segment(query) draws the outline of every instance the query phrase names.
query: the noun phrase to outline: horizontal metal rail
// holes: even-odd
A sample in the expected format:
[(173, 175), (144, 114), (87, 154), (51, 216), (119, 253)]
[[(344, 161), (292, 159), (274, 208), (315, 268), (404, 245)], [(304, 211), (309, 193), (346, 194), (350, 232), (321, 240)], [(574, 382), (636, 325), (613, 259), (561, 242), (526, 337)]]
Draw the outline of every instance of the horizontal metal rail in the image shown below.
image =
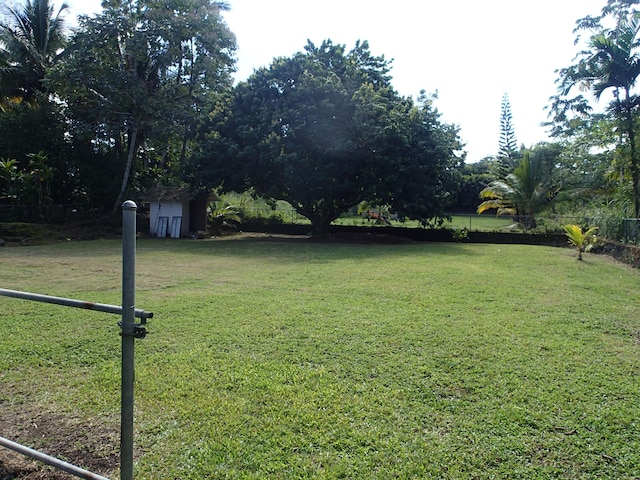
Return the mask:
[(0, 445), (15, 451), (21, 454), (32, 458), (52, 466), (71, 474), (77, 477), (89, 480), (109, 480), (109, 479), (58, 459), (24, 446), (2, 437), (0, 437)]
[[(5, 289), (0, 288), (0, 296), (3, 296), (22, 299), (54, 304), (103, 312), (117, 314), (122, 314), (122, 306), (111, 305), (98, 303), (89, 302), (60, 297), (18, 291)], [(141, 319), (143, 324), (149, 318), (153, 318), (153, 313), (139, 309), (135, 309), (135, 317)]]

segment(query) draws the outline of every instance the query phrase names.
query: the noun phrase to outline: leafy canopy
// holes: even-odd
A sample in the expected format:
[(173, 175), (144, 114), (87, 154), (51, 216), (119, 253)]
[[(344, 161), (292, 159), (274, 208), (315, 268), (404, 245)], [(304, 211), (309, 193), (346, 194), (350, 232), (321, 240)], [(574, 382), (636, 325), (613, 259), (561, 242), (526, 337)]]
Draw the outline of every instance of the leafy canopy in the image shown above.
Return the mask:
[(53, 3), (46, 0), (27, 0), (21, 8), (5, 3), (2, 7), (0, 19), (0, 105), (12, 101), (33, 101), (36, 92), (45, 90), (43, 82), (46, 73), (60, 58), (66, 42), (64, 22), (64, 15), (68, 8), (67, 3), (62, 3), (57, 12)]
[(125, 2), (111, 0), (103, 2), (103, 12), (93, 17), (82, 17), (78, 31), (72, 40), (67, 56), (49, 76), (49, 80), (64, 101), (76, 135), (87, 135), (94, 139), (95, 149), (111, 151), (120, 169), (121, 186), (118, 194), (114, 196), (114, 211), (119, 208), (123, 197), (133, 180), (154, 182), (163, 177), (175, 182), (186, 159), (196, 147), (194, 139), (209, 110), (220, 94), (230, 88), (235, 39), (222, 19), (221, 12), (227, 4), (207, 0), (132, 0)]
[(616, 122), (617, 130), (615, 137), (619, 143), (616, 147), (618, 158), (625, 158), (618, 161), (619, 167), (631, 172), (631, 185), (635, 216), (640, 216), (640, 168), (638, 161), (636, 123), (637, 111), (640, 101), (634, 90), (640, 71), (640, 12), (636, 11), (637, 0), (609, 0), (599, 16), (595, 17), (588, 16), (577, 21), (576, 32), (588, 31), (589, 35), (585, 48), (577, 54), (573, 64), (558, 71), (558, 94), (552, 98), (551, 113), (554, 134), (568, 136), (580, 131), (580, 127), (589, 123), (593, 108), (584, 93), (589, 90), (598, 101), (607, 90), (613, 93), (612, 98), (609, 102), (607, 115)]
[(269, 67), (258, 70), (245, 82), (240, 83), (235, 90), (230, 114), (219, 127), (198, 167), (208, 182), (225, 181), (225, 188), (243, 190), (251, 186), (259, 195), (287, 201), (301, 214), (310, 219), (317, 233), (325, 233), (330, 223), (342, 213), (364, 200), (390, 205), (400, 213), (426, 222), (442, 214), (453, 174), (453, 167), (459, 160), (454, 153), (461, 148), (456, 128), (441, 124), (429, 98), (422, 96), (419, 105), (399, 96), (392, 88), (388, 60), (372, 55), (367, 42), (358, 42), (351, 52), (327, 39), (318, 47), (309, 41), (304, 50), (289, 58), (276, 58)]

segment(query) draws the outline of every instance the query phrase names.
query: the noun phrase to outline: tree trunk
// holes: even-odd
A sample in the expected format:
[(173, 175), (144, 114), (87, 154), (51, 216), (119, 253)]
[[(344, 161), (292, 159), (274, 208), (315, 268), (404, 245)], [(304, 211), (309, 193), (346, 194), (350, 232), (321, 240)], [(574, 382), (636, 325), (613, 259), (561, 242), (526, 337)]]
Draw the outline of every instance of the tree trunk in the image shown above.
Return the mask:
[(329, 236), (329, 229), (330, 223), (323, 220), (319, 219), (312, 221), (312, 227), (313, 235), (320, 238), (324, 238)]
[(329, 234), (329, 227), (333, 219), (330, 219), (322, 209), (316, 210), (312, 208), (305, 210), (302, 214), (308, 218), (311, 222), (311, 226), (312, 234), (317, 237), (327, 237)]
[(638, 164), (636, 154), (636, 148), (633, 115), (630, 98), (630, 92), (628, 88), (626, 90), (626, 112), (627, 133), (629, 137), (630, 155), (634, 206), (635, 219), (640, 217), (640, 188), (639, 184), (640, 180), (640, 174), (638, 170)]
[(116, 214), (121, 205), (129, 183), (129, 178), (133, 163), (136, 149), (136, 145), (138, 132), (138, 128), (135, 123), (131, 130), (127, 161), (120, 191), (114, 205), (112, 214)]

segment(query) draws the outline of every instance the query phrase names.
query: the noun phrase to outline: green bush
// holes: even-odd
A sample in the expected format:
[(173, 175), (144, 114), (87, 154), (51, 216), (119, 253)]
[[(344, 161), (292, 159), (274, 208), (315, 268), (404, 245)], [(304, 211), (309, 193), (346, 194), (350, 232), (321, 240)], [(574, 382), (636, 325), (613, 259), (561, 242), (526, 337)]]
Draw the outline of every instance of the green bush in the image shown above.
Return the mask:
[(308, 220), (299, 215), (288, 202), (262, 198), (250, 190), (242, 193), (231, 192), (220, 195), (221, 198), (228, 203), (236, 206), (239, 215), (244, 223), (263, 224), (304, 223)]

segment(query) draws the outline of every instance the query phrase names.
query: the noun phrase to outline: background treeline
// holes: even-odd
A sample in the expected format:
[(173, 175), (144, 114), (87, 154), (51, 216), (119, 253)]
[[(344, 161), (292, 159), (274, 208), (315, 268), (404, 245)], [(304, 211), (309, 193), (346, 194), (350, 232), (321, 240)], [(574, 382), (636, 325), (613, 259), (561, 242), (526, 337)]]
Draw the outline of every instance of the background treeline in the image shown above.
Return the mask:
[(528, 229), (537, 228), (537, 218), (549, 212), (588, 219), (610, 237), (620, 237), (623, 217), (639, 217), (640, 201), (637, 140), (639, 100), (633, 88), (640, 72), (638, 0), (608, 0), (599, 15), (576, 20), (577, 53), (574, 63), (558, 71), (558, 94), (549, 100), (549, 129), (555, 141), (530, 146), (518, 145), (507, 94), (503, 97), (496, 156), (467, 161), (457, 125), (443, 123), (432, 96), (423, 92), (415, 99), (400, 96), (393, 88), (390, 61), (373, 54), (366, 40), (349, 49), (325, 39), (319, 46), (310, 42), (290, 58), (278, 58), (234, 86), (235, 38), (224, 21), (225, 3), (207, 0), (107, 0), (100, 14), (79, 18), (77, 26), (69, 30), (69, 7), (42, 0), (4, 6), (0, 18), (0, 215), (4, 219), (52, 221), (52, 205), (103, 213), (115, 212), (125, 197), (134, 197), (156, 184), (189, 186), (195, 192), (250, 192), (274, 204), (285, 201), (320, 232), (341, 215), (363, 205), (426, 225), (439, 225), (449, 213), (485, 211), (506, 214)]

